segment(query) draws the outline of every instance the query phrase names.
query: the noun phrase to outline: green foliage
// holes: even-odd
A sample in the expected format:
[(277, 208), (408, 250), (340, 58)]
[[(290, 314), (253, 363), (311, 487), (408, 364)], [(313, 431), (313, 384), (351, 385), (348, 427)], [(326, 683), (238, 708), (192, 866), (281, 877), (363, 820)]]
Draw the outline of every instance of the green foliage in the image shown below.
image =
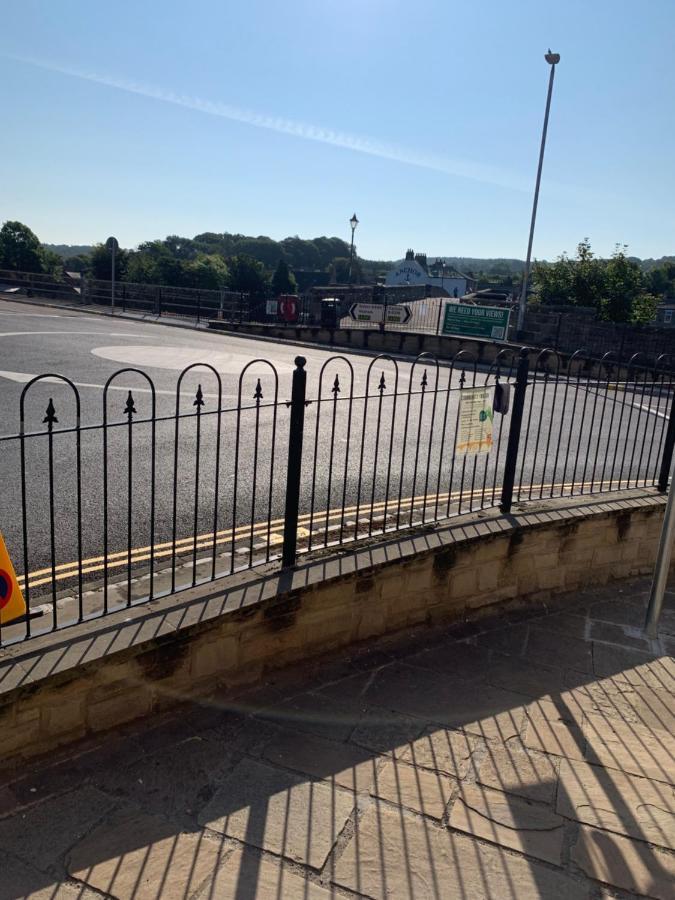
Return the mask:
[(197, 288), (219, 290), (226, 288), (229, 284), (230, 274), (227, 264), (219, 255), (201, 254), (194, 259), (183, 264), (182, 271), (183, 284), (188, 287)]
[(87, 272), (90, 266), (90, 254), (79, 254), (63, 258), (63, 268), (69, 272)]
[(0, 230), (0, 269), (39, 273), (52, 271), (59, 262), (55, 255), (44, 251), (36, 235), (25, 225), (17, 221), (6, 221)]
[(278, 296), (282, 294), (295, 294), (297, 287), (296, 279), (289, 270), (287, 263), (282, 259), (280, 259), (272, 279), (271, 285), (274, 296)]
[[(337, 257), (332, 261), (331, 268), (331, 280), (339, 284), (346, 284), (350, 283), (349, 265), (350, 261), (348, 256), (346, 257)], [(355, 284), (360, 283), (363, 279), (363, 274), (360, 262), (355, 253), (352, 263), (351, 279), (351, 283)]]
[(618, 245), (610, 260), (599, 259), (594, 256), (587, 238), (578, 245), (576, 258), (572, 259), (563, 254), (552, 264), (539, 263), (534, 266), (533, 279), (540, 301), (545, 304), (575, 305), (594, 308), (600, 319), (620, 323), (645, 323), (653, 321), (655, 310), (658, 303), (657, 286), (664, 287), (669, 283), (666, 275), (645, 275), (637, 261), (627, 256), (625, 246)]
[[(90, 255), (89, 272), (93, 278), (103, 280), (111, 280), (112, 260), (111, 253), (107, 248), (105, 244), (98, 244), (93, 247)], [(116, 280), (122, 280), (126, 277), (128, 262), (128, 252), (120, 248), (116, 251), (115, 258), (115, 276)]]
[(268, 284), (262, 264), (251, 257), (243, 254), (238, 254), (227, 259), (227, 263), (230, 273), (229, 286), (231, 290), (245, 292), (252, 294), (260, 294), (264, 292)]

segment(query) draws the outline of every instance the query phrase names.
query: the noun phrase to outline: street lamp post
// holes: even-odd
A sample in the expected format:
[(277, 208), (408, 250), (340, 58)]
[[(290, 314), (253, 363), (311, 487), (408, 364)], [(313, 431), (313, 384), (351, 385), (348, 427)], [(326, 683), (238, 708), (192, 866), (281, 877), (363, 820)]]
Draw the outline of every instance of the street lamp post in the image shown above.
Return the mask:
[(520, 333), (523, 329), (527, 298), (528, 281), (530, 273), (532, 248), (541, 178), (552, 95), (555, 69), (560, 60), (560, 55), (549, 50), (545, 55), (545, 59), (550, 66), (550, 73), (547, 98), (538, 165), (533, 204), (526, 261), (519, 305), (517, 327)]
[(351, 241), (350, 250), (349, 267), (348, 280), (350, 285), (352, 282), (352, 267), (353, 263), (354, 241), (354, 233), (359, 221), (357, 218), (356, 213), (354, 213), (350, 220), (351, 232)]

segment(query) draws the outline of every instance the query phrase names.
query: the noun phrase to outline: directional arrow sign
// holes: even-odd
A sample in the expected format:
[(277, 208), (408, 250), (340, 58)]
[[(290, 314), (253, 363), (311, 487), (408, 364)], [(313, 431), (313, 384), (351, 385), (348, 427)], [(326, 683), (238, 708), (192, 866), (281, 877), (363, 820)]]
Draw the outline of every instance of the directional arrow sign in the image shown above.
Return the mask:
[(349, 313), (352, 320), (362, 322), (374, 322), (379, 323), (383, 321), (384, 311), (384, 306), (377, 304), (355, 303), (350, 306)]
[(412, 311), (408, 305), (396, 305), (386, 308), (386, 322), (393, 324), (406, 324), (412, 316)]

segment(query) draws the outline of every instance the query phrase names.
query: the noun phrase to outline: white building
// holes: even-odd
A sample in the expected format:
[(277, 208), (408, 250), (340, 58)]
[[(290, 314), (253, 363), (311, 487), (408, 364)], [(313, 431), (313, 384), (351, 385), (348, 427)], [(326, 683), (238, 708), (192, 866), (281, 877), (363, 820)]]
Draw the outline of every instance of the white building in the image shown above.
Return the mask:
[(385, 286), (406, 285), (427, 285), (444, 289), (450, 297), (460, 297), (476, 289), (476, 281), (459, 272), (452, 267), (439, 262), (428, 266), (425, 254), (415, 254), (412, 250), (408, 250), (405, 259), (398, 261), (386, 275)]

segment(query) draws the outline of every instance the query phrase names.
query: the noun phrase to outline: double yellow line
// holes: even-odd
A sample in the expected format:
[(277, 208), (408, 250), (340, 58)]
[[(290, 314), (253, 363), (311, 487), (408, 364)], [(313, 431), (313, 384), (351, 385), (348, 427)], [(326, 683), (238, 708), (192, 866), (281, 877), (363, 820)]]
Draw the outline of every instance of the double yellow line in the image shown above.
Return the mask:
[[(421, 495), (405, 498), (399, 502), (391, 499), (373, 504), (362, 504), (320, 512), (304, 514), (298, 517), (299, 534), (301, 538), (310, 536), (306, 525), (328, 524), (332, 518), (342, 520), (357, 514), (372, 517), (385, 511), (398, 514), (400, 510), (408, 510), (412, 507), (434, 505), (461, 499), (469, 502), (493, 491), (487, 487), (470, 491), (460, 491)], [(215, 532), (215, 542), (213, 532), (176, 540), (175, 547), (176, 554), (204, 550), (228, 543), (236, 542), (242, 538), (268, 537), (275, 538), (270, 544), (281, 544), (281, 536), (274, 531), (284, 524), (283, 517), (274, 520)], [(174, 553), (174, 541), (169, 541), (150, 545), (119, 551), (82, 560), (82, 575), (124, 567), (148, 561), (172, 557)], [(567, 482), (563, 484), (552, 483), (532, 485), (532, 491), (544, 491), (557, 488), (563, 490), (594, 486), (597, 490), (611, 483), (605, 482)], [(76, 560), (71, 562), (59, 564), (54, 567), (54, 581), (61, 581), (78, 576), (80, 563)], [(30, 589), (52, 582), (52, 567), (46, 567), (29, 573), (28, 582)], [(19, 576), (18, 581), (22, 588), (26, 585), (24, 576)], [(614, 479), (611, 484), (618, 484)]]

